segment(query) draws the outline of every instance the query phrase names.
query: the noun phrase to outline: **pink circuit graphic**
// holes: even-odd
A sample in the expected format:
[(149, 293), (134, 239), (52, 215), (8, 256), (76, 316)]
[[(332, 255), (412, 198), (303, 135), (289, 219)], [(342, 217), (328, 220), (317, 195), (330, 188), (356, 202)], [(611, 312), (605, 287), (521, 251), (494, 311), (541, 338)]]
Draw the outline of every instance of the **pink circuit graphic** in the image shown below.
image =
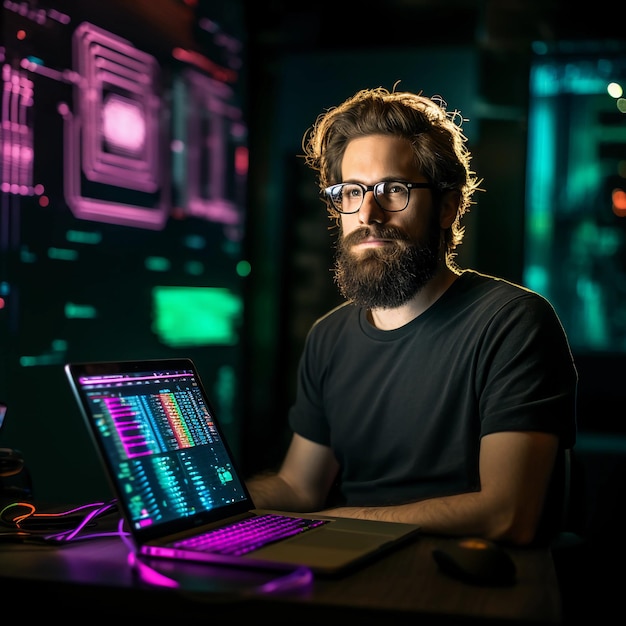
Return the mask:
[[(31, 74), (72, 85), (73, 103), (57, 102), (57, 111), (63, 119), (63, 184), (65, 201), (76, 218), (156, 230), (163, 229), (169, 217), (193, 216), (233, 227), (241, 227), (243, 220), (243, 192), (247, 170), (246, 130), (240, 108), (233, 103), (232, 87), (197, 71), (193, 66), (181, 64), (170, 85), (163, 86), (160, 64), (155, 57), (136, 48), (130, 41), (87, 22), (81, 22), (72, 33), (72, 69), (60, 69), (46, 66), (40, 59), (22, 58), (19, 67), (3, 64), (1, 191), (13, 195), (36, 195), (39, 182), (33, 180), (33, 126), (30, 117), (36, 95)], [(175, 194), (172, 189), (173, 170)]]

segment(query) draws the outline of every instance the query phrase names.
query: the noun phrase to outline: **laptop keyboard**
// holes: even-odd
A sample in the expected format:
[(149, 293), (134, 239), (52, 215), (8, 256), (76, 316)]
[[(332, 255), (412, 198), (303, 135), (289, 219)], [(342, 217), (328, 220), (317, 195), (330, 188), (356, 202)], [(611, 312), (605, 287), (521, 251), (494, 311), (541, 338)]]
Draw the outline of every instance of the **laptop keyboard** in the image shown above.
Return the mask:
[(266, 545), (301, 533), (326, 524), (329, 520), (319, 520), (271, 514), (264, 514), (240, 521), (223, 528), (217, 528), (202, 534), (179, 541), (173, 545), (177, 548), (185, 548), (219, 554), (240, 556), (258, 549)]

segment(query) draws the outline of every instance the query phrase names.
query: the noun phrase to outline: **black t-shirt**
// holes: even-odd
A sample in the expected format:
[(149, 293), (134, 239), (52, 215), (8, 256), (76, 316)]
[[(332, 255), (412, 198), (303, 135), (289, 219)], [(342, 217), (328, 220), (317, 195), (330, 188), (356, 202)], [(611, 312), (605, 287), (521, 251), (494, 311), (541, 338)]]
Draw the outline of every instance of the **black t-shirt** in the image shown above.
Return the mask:
[(401, 328), (389, 331), (378, 330), (367, 321), (366, 311), (347, 302), (317, 320), (309, 332), (299, 366), (297, 396), (289, 414), (289, 424), (294, 432), (315, 442), (332, 447), (341, 467), (338, 479), (339, 501), (353, 507), (395, 504), (479, 489), (478, 459), (481, 436), (498, 431), (543, 431), (558, 434), (563, 448), (572, 447), (576, 436), (575, 410), (577, 374), (564, 330), (550, 302), (536, 293), (503, 280), (466, 270), (430, 308)]

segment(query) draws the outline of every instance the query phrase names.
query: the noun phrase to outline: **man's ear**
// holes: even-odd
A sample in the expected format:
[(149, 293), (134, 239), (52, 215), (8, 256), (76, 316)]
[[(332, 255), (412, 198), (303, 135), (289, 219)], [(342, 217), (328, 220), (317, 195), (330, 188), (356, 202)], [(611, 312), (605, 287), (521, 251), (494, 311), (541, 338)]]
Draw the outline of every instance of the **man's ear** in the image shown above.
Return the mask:
[(449, 229), (457, 218), (461, 197), (459, 192), (452, 190), (444, 193), (441, 198), (440, 213), (439, 217), (441, 229), (445, 230)]

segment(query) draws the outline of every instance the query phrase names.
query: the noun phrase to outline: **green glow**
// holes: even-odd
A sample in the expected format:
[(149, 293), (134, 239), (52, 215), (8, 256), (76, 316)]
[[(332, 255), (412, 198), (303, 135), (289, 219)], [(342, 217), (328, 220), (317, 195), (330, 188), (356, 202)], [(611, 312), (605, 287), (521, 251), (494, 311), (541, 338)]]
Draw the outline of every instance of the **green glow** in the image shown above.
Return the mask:
[(601, 287), (587, 276), (581, 276), (576, 283), (576, 287), (579, 297), (580, 319), (578, 341), (583, 341), (588, 348), (604, 350), (611, 340), (610, 329), (607, 325), (606, 305)]
[(31, 251), (24, 245), (20, 247), (20, 261), (25, 264), (37, 262), (37, 255)]
[(54, 339), (51, 343), (52, 348), (54, 352), (66, 352), (68, 348), (68, 344), (66, 340), (62, 339)]
[(528, 124), (524, 283), (548, 298), (559, 313), (573, 349), (626, 352), (626, 319), (622, 305), (624, 289), (623, 252), (626, 240), (623, 227), (612, 212), (610, 193), (607, 188), (620, 169), (622, 147), (626, 141), (626, 129), (616, 114), (616, 99), (621, 97), (625, 65), (623, 53), (608, 48), (605, 52), (564, 55), (544, 56), (531, 67)]
[(234, 369), (229, 366), (222, 366), (218, 371), (215, 386), (215, 393), (220, 410), (220, 421), (225, 424), (233, 424), (235, 420), (234, 409), (234, 401), (237, 387), (236, 382), (236, 375)]
[(548, 273), (544, 267), (535, 265), (531, 266), (527, 266), (525, 272), (525, 284), (529, 286), (529, 288), (533, 289), (541, 293), (546, 293), (549, 285)]
[(33, 367), (57, 364), (61, 363), (62, 361), (61, 355), (57, 354), (43, 354), (36, 356), (21, 356), (19, 359), (20, 366), (25, 367)]
[(199, 276), (203, 274), (205, 269), (204, 264), (198, 261), (189, 261), (185, 263), (184, 267), (187, 274), (195, 276)]
[(159, 272), (163, 272), (167, 271), (171, 268), (171, 264), (169, 260), (163, 257), (147, 257), (145, 260), (145, 267), (150, 271)]
[(38, 355), (23, 355), (19, 357), (20, 366), (25, 367), (35, 367), (51, 365), (58, 365), (64, 362), (65, 360), (68, 344), (66, 340), (62, 339), (53, 339), (51, 343), (51, 348)]
[(225, 288), (156, 286), (152, 291), (153, 309), (153, 322), (152, 329), (162, 343), (174, 347), (185, 347), (211, 345), (236, 345), (239, 340), (237, 328), (241, 320), (243, 305), (241, 298)]
[(245, 277), (249, 275), (251, 271), (251, 264), (247, 261), (243, 260), (238, 263), (236, 269), (237, 274), (241, 277)]
[(88, 305), (79, 305), (74, 303), (68, 302), (65, 306), (65, 317), (68, 319), (95, 319), (97, 316), (97, 312), (95, 307)]
[(555, 178), (555, 112), (552, 100), (547, 98), (537, 98), (529, 116), (528, 149), (528, 179), (533, 183), (527, 187), (526, 200), (527, 231), (526, 236), (526, 270), (524, 279), (527, 286), (548, 296), (549, 285), (547, 280), (549, 273), (537, 272), (538, 268), (549, 267), (553, 233), (553, 205)]
[(92, 232), (72, 230), (68, 230), (66, 234), (66, 240), (73, 243), (89, 244), (94, 245), (101, 243), (102, 239), (102, 235), (98, 232)]
[(53, 247), (48, 248), (48, 257), (51, 259), (70, 261), (74, 261), (78, 259), (78, 252), (75, 250), (65, 249)]

